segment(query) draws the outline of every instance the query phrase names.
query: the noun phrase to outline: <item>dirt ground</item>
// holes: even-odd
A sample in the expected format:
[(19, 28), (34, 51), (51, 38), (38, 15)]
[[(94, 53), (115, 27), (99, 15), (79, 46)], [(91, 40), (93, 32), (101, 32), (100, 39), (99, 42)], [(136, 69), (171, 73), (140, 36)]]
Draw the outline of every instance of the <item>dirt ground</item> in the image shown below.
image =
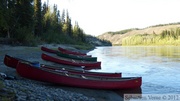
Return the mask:
[[(6, 54), (20, 58), (32, 61), (39, 61), (41, 63), (54, 65), (50, 62), (48, 62), (41, 59), (41, 54), (44, 52), (40, 50), (41, 45), (40, 45), (37, 47), (18, 46), (1, 45), (0, 43), (0, 72), (2, 72), (6, 74), (11, 76), (15, 76), (18, 77), (18, 74), (17, 74), (15, 69), (10, 68), (4, 65), (3, 60), (5, 54)], [(122, 94), (120, 90), (119, 92), (121, 93), (117, 93), (113, 91), (107, 90), (99, 90), (89, 89), (79, 88), (71, 87), (61, 86), (53, 85), (59, 87), (64, 90), (80, 93), (81, 93), (87, 96), (95, 98), (98, 101), (123, 101), (122, 96), (121, 98)], [(66, 48), (74, 48), (69, 46), (63, 45), (42, 45), (44, 46), (55, 49), (60, 46)]]

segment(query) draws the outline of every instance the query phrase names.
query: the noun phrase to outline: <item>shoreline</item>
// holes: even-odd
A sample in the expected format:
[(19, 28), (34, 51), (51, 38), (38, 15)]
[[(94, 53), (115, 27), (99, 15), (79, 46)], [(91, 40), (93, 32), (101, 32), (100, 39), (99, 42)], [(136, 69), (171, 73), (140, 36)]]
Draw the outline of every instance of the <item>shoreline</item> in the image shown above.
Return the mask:
[[(55, 96), (52, 92), (55, 90), (60, 90), (60, 92), (58, 93), (66, 92), (64, 99), (61, 100), (67, 100), (67, 99), (75, 101), (83, 100), (90, 101), (119, 101), (123, 100), (121, 96), (116, 93), (116, 92), (108, 90), (99, 90), (80, 88), (64, 86), (54, 85), (48, 83), (40, 82), (40, 84), (33, 80), (29, 80), (18, 76), (18, 75), (15, 70), (15, 69), (5, 66), (3, 62), (4, 55), (6, 54), (20, 58), (32, 61), (39, 61), (40, 63), (49, 64), (51, 63), (41, 59), (41, 53), (43, 53), (40, 48), (42, 46), (46, 46), (46, 47), (54, 49), (60, 46), (64, 48), (72, 49), (75, 50), (75, 48), (69, 45), (65, 45), (61, 44), (60, 45), (54, 44), (50, 44), (40, 45), (36, 47), (20, 46), (1, 45), (3, 44), (0, 45), (2, 47), (0, 50), (0, 62), (1, 72), (2, 72), (8, 75), (17, 77), (18, 80), (5, 80), (3, 81), (8, 89), (10, 86), (10, 89), (14, 89), (15, 92), (19, 94), (20, 90), (19, 93), (16, 88), (12, 88), (15, 87), (17, 87), (18, 88), (19, 86), (15, 84), (29, 84), (26, 82), (28, 82), (33, 85), (30, 85), (37, 89), (41, 88), (41, 86), (45, 87), (45, 89), (48, 85), (48, 89), (51, 89), (52, 91), (49, 96)], [(32, 94), (31, 96), (28, 96), (27, 95), (23, 93), (24, 94), (23, 96), (26, 96), (24, 101), (27, 100), (27, 97), (30, 98), (28, 97), (34, 96), (35, 99), (36, 97), (36, 96)], [(81, 52), (86, 53), (90, 50), (80, 50)], [(34, 90), (24, 85), (27, 91), (30, 89), (30, 90)], [(30, 93), (40, 93), (37, 91), (33, 91), (31, 92), (27, 92)], [(17, 100), (19, 97), (17, 96), (21, 96), (22, 97), (19, 98), (24, 98), (22, 96), (22, 95), (16, 95)], [(50, 97), (48, 101), (53, 101)], [(68, 95), (72, 95), (70, 99)], [(35, 87), (37, 84), (39, 87)], [(24, 89), (22, 87), (18, 89), (20, 89)], [(46, 91), (46, 90), (44, 91), (49, 92), (51, 91)], [(59, 98), (55, 99), (58, 100), (59, 100)], [(78, 49), (77, 51), (79, 51)], [(33, 86), (34, 84), (35, 86)], [(24, 99), (20, 99), (22, 100)]]

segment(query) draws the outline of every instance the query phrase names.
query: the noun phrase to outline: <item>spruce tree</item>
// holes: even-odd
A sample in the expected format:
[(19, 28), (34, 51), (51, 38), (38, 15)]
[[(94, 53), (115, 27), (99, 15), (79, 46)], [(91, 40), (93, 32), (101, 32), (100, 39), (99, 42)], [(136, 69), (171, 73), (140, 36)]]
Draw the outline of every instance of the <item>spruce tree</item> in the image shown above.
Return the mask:
[(35, 35), (40, 36), (42, 33), (42, 21), (41, 8), (41, 0), (34, 0), (34, 16), (35, 30)]
[(66, 12), (66, 16), (65, 23), (63, 25), (63, 31), (65, 34), (70, 36), (71, 38), (73, 34), (72, 33), (72, 28), (71, 19), (70, 19), (68, 11)]
[(34, 12), (32, 2), (34, 0), (17, 0), (16, 7), (16, 18), (19, 18), (18, 23), (19, 23), (19, 27), (27, 27), (33, 29), (33, 22), (34, 24), (33, 20), (33, 16)]
[(4, 35), (6, 37), (10, 38), (11, 35), (10, 35), (14, 28), (15, 22), (14, 11), (15, 13), (15, 0), (1, 0), (0, 5), (0, 30)]

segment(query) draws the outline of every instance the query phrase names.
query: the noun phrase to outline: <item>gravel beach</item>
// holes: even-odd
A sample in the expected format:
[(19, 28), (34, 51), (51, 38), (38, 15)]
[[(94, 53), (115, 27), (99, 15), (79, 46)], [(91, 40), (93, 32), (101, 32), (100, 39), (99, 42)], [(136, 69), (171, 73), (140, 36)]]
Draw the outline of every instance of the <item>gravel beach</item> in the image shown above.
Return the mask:
[[(41, 45), (37, 47), (15, 46), (3, 45), (0, 45), (0, 72), (5, 74), (9, 76), (13, 76), (17, 78), (16, 80), (4, 80), (0, 79), (4, 83), (5, 87), (4, 87), (3, 91), (9, 91), (15, 93), (14, 98), (12, 98), (12, 101), (123, 101), (122, 97), (121, 97), (116, 93), (114, 91), (104, 90), (100, 90), (88, 89), (71, 87), (56, 85), (49, 83), (42, 82), (31, 80), (24, 78), (21, 77), (17, 74), (15, 69), (5, 66), (3, 62), (4, 55), (6, 54), (20, 58), (32, 61), (38, 61), (41, 63), (48, 64), (52, 64), (49, 62), (45, 61), (41, 59), (41, 53), (43, 53), (44, 52), (40, 50)], [(51, 48), (56, 48), (60, 46), (66, 48), (73, 48), (73, 47), (65, 45), (53, 45), (49, 44), (51, 45), (42, 45)], [(81, 51), (84, 52), (88, 52), (86, 51)], [(2, 93), (1, 91), (0, 94)]]

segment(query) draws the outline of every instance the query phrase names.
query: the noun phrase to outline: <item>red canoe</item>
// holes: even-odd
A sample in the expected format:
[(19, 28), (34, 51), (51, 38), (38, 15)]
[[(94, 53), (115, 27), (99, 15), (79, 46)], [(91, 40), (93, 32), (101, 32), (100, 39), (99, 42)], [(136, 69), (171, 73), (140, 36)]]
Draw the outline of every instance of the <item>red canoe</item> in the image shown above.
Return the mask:
[(43, 51), (51, 53), (55, 53), (56, 54), (60, 52), (64, 54), (66, 54), (80, 57), (89, 57), (89, 58), (93, 56), (89, 55), (81, 55), (69, 54), (65, 52), (60, 51), (51, 49), (43, 46), (41, 48), (42, 52)]
[(12, 57), (8, 55), (5, 55), (4, 58), (4, 64), (7, 66), (12, 68), (16, 68), (16, 67), (18, 63), (21, 59)]
[(58, 51), (59, 50), (55, 50), (47, 48), (43, 46), (41, 48), (42, 52), (43, 51), (51, 53), (55, 53), (55, 55)]
[[(52, 70), (54, 70), (58, 72), (64, 71), (64, 72), (66, 71), (67, 72), (86, 75), (98, 76), (113, 77), (121, 77), (121, 73), (113, 73), (97, 72), (93, 72), (81, 69), (74, 69), (71, 67), (67, 67), (69, 66), (62, 65), (58, 67), (47, 65), (43, 64), (39, 65), (42, 67), (40, 68), (46, 68)], [(4, 64), (9, 67), (16, 68), (17, 65), (19, 61), (22, 61), (27, 62), (32, 64), (32, 62), (21, 59), (7, 55), (5, 55), (4, 60)], [(74, 68), (76, 68), (75, 66)]]
[(101, 69), (101, 62), (93, 62), (81, 61), (70, 59), (72, 60), (68, 59), (65, 59), (57, 57), (55, 57), (42, 53), (41, 58), (42, 56), (42, 59), (53, 62), (61, 64), (69, 65), (76, 66), (85, 67), (83, 68), (87, 70), (94, 69)]
[(70, 54), (78, 55), (87, 56), (87, 54), (78, 52), (71, 51), (60, 47), (58, 47), (58, 50), (65, 53)]
[(99, 77), (90, 76), (86, 76), (77, 74), (62, 72), (58, 72), (58, 73), (52, 70), (51, 72), (49, 69), (44, 68), (40, 68), (33, 66), (32, 65), (27, 63), (19, 62), (16, 68), (17, 73), (21, 76), (29, 79), (36, 80), (40, 81), (53, 83), (63, 85), (69, 86), (86, 88), (101, 89), (126, 89), (137, 88), (141, 87), (142, 82), (142, 78), (140, 77), (135, 77), (117, 78)]
[(42, 46), (41, 49), (43, 51), (56, 54), (56, 55), (61, 56), (67, 58), (75, 59), (79, 60), (90, 61), (97, 61), (97, 57), (93, 57), (90, 55), (81, 55), (67, 54), (67, 53), (55, 50)]

